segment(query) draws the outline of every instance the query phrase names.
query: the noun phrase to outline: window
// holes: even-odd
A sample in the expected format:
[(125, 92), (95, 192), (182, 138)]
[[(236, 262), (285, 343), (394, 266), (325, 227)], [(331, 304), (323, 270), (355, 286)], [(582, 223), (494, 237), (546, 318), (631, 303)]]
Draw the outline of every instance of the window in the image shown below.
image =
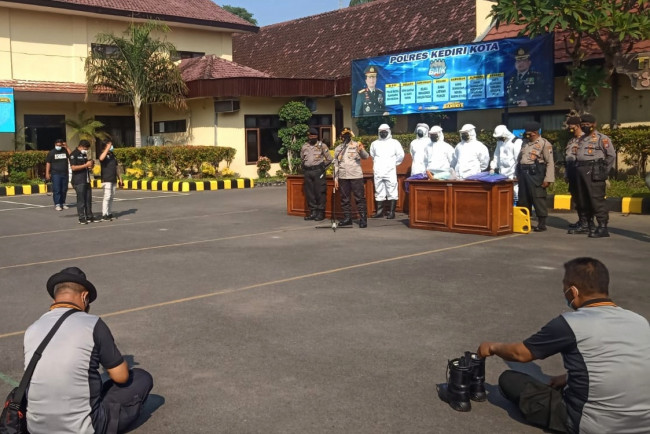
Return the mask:
[(154, 134), (165, 133), (182, 133), (186, 132), (186, 119), (178, 120), (164, 121), (154, 122)]
[(177, 52), (172, 56), (172, 61), (176, 61), (184, 59), (199, 58), (205, 56), (205, 52), (179, 51), (175, 51)]
[(278, 115), (246, 115), (245, 119), (246, 159), (246, 164), (256, 164), (257, 160), (262, 156), (268, 157), (272, 163), (279, 163), (282, 158), (278, 151), (282, 145), (281, 141), (278, 136), (278, 131), (281, 127)]
[(91, 43), (91, 48), (93, 55), (100, 58), (108, 58), (116, 56), (118, 52), (118, 47), (112, 45)]
[(563, 125), (566, 118), (567, 112), (565, 111), (548, 111), (546, 112), (531, 112), (511, 114), (508, 115), (507, 119), (503, 119), (505, 123), (511, 131), (515, 129), (523, 129), (526, 122), (531, 121), (536, 121), (541, 123), (542, 127), (542, 131), (547, 130), (558, 130), (563, 129)]

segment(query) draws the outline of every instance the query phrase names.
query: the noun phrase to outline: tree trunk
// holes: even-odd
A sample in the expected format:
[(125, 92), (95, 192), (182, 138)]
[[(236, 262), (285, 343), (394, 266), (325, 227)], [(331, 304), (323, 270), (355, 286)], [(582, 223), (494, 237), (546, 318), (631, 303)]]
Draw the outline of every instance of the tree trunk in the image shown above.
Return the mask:
[(141, 104), (139, 101), (134, 101), (133, 109), (134, 109), (135, 132), (135, 147), (138, 148), (142, 146), (141, 139), (140, 115)]

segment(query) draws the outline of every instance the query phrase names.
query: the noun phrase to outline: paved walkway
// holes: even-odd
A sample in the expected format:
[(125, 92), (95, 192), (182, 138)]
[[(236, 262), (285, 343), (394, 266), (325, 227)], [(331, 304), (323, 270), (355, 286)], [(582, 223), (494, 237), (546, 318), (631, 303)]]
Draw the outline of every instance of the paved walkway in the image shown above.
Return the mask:
[[(445, 381), (446, 361), (476, 348), (481, 340), (522, 340), (566, 308), (561, 289), (562, 263), (577, 256), (591, 255), (602, 259), (611, 270), (613, 299), (650, 318), (650, 296), (646, 290), (650, 216), (612, 214), (609, 240), (565, 235), (566, 223), (576, 220), (574, 214), (551, 214), (549, 232), (513, 235), (496, 238), (408, 229), (404, 214), (396, 220), (370, 220), (368, 229), (330, 229), (328, 220), (319, 225), (286, 215), (284, 187), (200, 192), (118, 191), (115, 207), (116, 221), (79, 226), (73, 209), (56, 213), (47, 195), (0, 198), (0, 289), (0, 395), (5, 396), (22, 374), (22, 331), (50, 306), (44, 283), (51, 274), (67, 266), (81, 266), (100, 293), (91, 311), (104, 317), (128, 361), (153, 373), (155, 385), (138, 433), (446, 433), (450, 432), (507, 433), (533, 433), (541, 431), (522, 424), (493, 386), (507, 364), (494, 358), (487, 361), (488, 402), (476, 404), (470, 413), (456, 413), (436, 397), (435, 385)], [(556, 357), (520, 367), (541, 376), (562, 373), (561, 359)], [(94, 208), (100, 214), (101, 192), (96, 191)]]

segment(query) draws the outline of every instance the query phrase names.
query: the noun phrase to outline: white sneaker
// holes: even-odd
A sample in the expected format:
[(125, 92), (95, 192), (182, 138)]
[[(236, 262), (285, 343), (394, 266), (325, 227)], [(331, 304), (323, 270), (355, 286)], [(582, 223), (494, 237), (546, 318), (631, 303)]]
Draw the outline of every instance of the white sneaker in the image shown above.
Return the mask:
[(56, 205), (55, 208), (56, 211), (62, 211), (62, 209), (60, 205)]
[(63, 210), (66, 210), (70, 208), (68, 206), (64, 204), (62, 207)]

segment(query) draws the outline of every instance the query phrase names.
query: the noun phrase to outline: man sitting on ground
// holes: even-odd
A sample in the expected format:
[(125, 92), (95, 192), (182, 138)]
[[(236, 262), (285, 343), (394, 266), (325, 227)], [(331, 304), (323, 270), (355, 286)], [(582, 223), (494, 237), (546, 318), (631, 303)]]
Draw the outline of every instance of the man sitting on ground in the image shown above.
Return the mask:
[(577, 258), (566, 263), (563, 284), (564, 297), (574, 312), (566, 312), (552, 320), (534, 335), (519, 343), (482, 342), (476, 352), (482, 357), (496, 355), (508, 361), (528, 362), (561, 353), (567, 374), (551, 378), (549, 386), (526, 374), (514, 371), (505, 371), (499, 378), (500, 393), (519, 407), (528, 422), (556, 431), (575, 433), (647, 433), (650, 426), (650, 401), (647, 394), (650, 386), (650, 327), (646, 318), (617, 306), (608, 296), (609, 274), (604, 264), (593, 258)]
[[(32, 376), (27, 395), (27, 427), (31, 434), (72, 433), (122, 433), (138, 418), (143, 404), (153, 386), (151, 374), (135, 367), (131, 371), (114, 342), (112, 334), (105, 323), (97, 316), (88, 314), (90, 304), (97, 298), (96, 288), (79, 268), (71, 267), (51, 276), (47, 283), (47, 291), (54, 300), (49, 310), (27, 329), (24, 338), (25, 368), (28, 365), (36, 349), (60, 317), (69, 309), (82, 311), (72, 315), (65, 320), (43, 352)], [(101, 364), (111, 379), (102, 384), (99, 368)]]

